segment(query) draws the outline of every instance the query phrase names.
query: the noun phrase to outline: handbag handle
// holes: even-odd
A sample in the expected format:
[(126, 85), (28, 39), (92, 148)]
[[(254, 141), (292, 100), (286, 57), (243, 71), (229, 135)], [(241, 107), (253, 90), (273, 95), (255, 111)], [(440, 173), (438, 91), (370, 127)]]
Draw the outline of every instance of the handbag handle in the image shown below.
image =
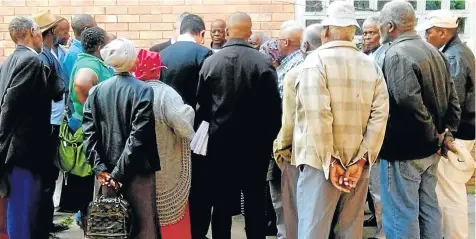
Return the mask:
[[(100, 185), (98, 195), (96, 198), (96, 200), (104, 196), (103, 193), (103, 189), (106, 188), (111, 188), (113, 189), (116, 196), (117, 197), (123, 198), (123, 196), (120, 192), (120, 190), (119, 183), (116, 182), (115, 187), (113, 188), (107, 185)], [(110, 178), (105, 181), (108, 182), (115, 179)]]

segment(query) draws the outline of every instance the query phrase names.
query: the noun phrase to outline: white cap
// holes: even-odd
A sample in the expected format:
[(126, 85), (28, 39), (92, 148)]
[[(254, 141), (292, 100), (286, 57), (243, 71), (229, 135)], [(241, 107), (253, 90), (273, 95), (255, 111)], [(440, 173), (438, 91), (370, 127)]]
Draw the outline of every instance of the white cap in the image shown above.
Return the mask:
[(457, 152), (456, 154), (448, 150), (448, 159), (442, 157), (440, 163), (443, 167), (443, 172), (446, 177), (451, 180), (457, 183), (461, 183), (463, 184), (467, 183), (472, 176), (474, 172), (475, 167), (475, 163), (473, 158), (470, 152), (464, 145), (464, 144), (456, 140), (454, 143)]
[(322, 21), (321, 26), (336, 26), (340, 27), (355, 26), (360, 29), (360, 25), (358, 23), (356, 18), (355, 9), (353, 5), (347, 2), (341, 1), (333, 1), (329, 6), (327, 12), (327, 18)]
[(436, 11), (431, 11), (426, 17), (424, 22), (416, 27), (416, 31), (425, 31), (433, 27), (450, 28), (457, 28), (458, 26), (458, 22), (457, 24), (458, 17), (456, 16), (451, 12), (447, 10), (434, 10)]

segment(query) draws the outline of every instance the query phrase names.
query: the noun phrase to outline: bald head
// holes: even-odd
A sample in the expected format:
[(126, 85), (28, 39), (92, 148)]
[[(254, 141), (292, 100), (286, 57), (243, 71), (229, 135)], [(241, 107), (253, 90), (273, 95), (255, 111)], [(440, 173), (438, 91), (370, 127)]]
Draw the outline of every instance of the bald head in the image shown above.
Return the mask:
[(300, 48), (302, 35), (304, 30), (300, 25), (295, 24), (284, 27), (280, 32), (280, 38), (279, 45), (278, 45), (280, 53), (284, 56), (286, 56), (294, 52)]
[(72, 17), (71, 26), (73, 30), (76, 39), (80, 39), (82, 32), (87, 28), (89, 28), (97, 26), (97, 24), (95, 20), (91, 15), (85, 14), (80, 14)]
[(262, 44), (268, 41), (270, 39), (262, 32), (253, 32), (253, 33), (249, 39), (248, 41), (255, 49), (259, 50)]
[(302, 40), (301, 48), (303, 52), (307, 52), (315, 50), (321, 46), (322, 45), (321, 36), (321, 32), (323, 28), (320, 24), (312, 24), (305, 29), (303, 33)]
[(226, 23), (225, 21), (221, 19), (217, 19), (211, 23), (210, 33), (212, 41), (212, 48), (219, 49), (225, 44), (226, 40), (226, 33), (225, 35), (226, 29)]
[(241, 39), (247, 41), (251, 35), (252, 33), (251, 28), (252, 30), (252, 22), (251, 18), (248, 14), (240, 12), (233, 14), (228, 20), (227, 24), (228, 30), (228, 34), (230, 39)]

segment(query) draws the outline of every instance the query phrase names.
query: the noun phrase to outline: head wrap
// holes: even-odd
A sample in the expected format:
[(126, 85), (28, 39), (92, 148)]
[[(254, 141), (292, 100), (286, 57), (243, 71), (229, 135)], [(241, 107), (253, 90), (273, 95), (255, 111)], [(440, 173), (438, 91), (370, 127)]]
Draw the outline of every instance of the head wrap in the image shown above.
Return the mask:
[(135, 72), (135, 77), (140, 80), (146, 81), (147, 80), (158, 80), (160, 77), (160, 68), (166, 67), (162, 65), (160, 55), (159, 53), (142, 49), (138, 53), (138, 57)]
[(272, 59), (278, 61), (280, 60), (280, 56), (278, 46), (278, 40), (269, 40), (263, 44), (260, 48), (260, 52), (261, 52), (270, 56), (271, 56)]
[(137, 59), (137, 52), (133, 44), (130, 40), (122, 38), (118, 38), (120, 39), (113, 40), (102, 49), (100, 51), (101, 56), (105, 63), (110, 66), (114, 68), (116, 72), (120, 73), (123, 72), (127, 72), (132, 71)]

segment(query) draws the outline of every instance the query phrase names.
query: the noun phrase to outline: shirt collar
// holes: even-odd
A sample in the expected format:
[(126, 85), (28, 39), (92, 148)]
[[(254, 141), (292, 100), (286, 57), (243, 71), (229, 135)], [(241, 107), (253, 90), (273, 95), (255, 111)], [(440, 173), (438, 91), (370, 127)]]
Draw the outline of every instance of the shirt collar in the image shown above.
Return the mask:
[(328, 49), (338, 47), (350, 47), (355, 49), (358, 50), (356, 44), (350, 41), (342, 41), (336, 40), (338, 41), (331, 41), (326, 43), (322, 45), (317, 49), (321, 50), (324, 49)]
[(36, 55), (40, 54), (32, 48), (28, 46), (24, 45), (21, 46), (23, 46), (35, 53)]
[(177, 42), (192, 42), (196, 43), (195, 39), (194, 39), (190, 33), (186, 33), (181, 35), (177, 38)]
[(283, 68), (287, 63), (292, 61), (296, 58), (298, 58), (298, 57), (302, 59), (303, 57), (302, 51), (299, 49), (285, 57), (281, 62), (280, 67), (282, 64)]

